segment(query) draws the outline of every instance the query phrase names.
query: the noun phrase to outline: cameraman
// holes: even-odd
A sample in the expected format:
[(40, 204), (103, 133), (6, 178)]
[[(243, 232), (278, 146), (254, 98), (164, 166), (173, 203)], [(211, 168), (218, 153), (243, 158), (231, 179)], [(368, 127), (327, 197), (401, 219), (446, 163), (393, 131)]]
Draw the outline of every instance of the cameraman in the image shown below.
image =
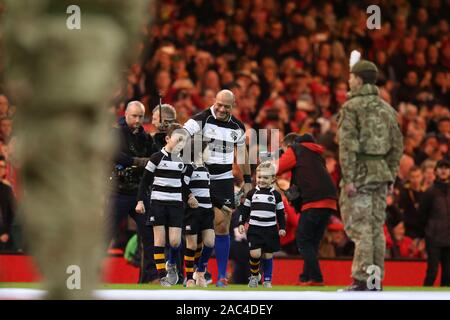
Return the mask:
[(169, 104), (163, 104), (155, 107), (152, 112), (152, 125), (157, 129), (153, 137), (152, 153), (158, 152), (164, 147), (166, 143), (165, 139), (168, 127), (173, 123), (175, 123), (177, 116), (175, 108)]
[(137, 197), (138, 187), (143, 174), (144, 169), (152, 153), (153, 138), (144, 131), (143, 124), (145, 109), (144, 105), (138, 101), (131, 101), (127, 106), (125, 112), (125, 117), (119, 119), (118, 126), (115, 130), (119, 144), (118, 153), (115, 158), (115, 165), (111, 179), (115, 184), (110, 201), (110, 207), (112, 210), (110, 218), (111, 235), (114, 239), (118, 236), (121, 222), (130, 215), (136, 224), (140, 250), (140, 268), (139, 283), (147, 283), (152, 281), (158, 279), (156, 268), (153, 258), (153, 232), (152, 227), (146, 226), (147, 214), (136, 214), (135, 209), (137, 202)]
[(280, 156), (277, 176), (287, 171), (291, 171), (291, 186), (286, 192), (286, 196), (301, 215), (296, 234), (297, 246), (304, 259), (304, 267), (303, 272), (300, 276), (300, 284), (308, 286), (320, 286), (324, 284), (318, 260), (318, 249), (330, 217), (337, 209), (337, 191), (331, 177), (326, 168), (323, 156), (324, 148), (316, 143), (312, 135), (308, 134), (300, 135), (291, 132), (283, 139), (283, 148), (285, 152)]

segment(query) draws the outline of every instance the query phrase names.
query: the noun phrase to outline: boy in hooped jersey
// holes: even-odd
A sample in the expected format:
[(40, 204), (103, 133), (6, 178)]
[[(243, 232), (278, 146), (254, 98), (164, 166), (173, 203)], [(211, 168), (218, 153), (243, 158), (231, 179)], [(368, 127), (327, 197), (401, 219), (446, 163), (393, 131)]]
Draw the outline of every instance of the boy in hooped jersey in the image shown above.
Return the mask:
[[(166, 145), (158, 152), (152, 155), (146, 166), (144, 175), (139, 186), (138, 201), (136, 208), (136, 213), (145, 213), (146, 208), (150, 211), (150, 221), (153, 226), (154, 234), (154, 259), (160, 280), (161, 286), (170, 286), (178, 283), (178, 275), (175, 258), (178, 256), (181, 239), (184, 215), (184, 204), (182, 196), (182, 176), (185, 171), (185, 166), (179, 154), (186, 143), (189, 133), (178, 124), (172, 124), (168, 130), (166, 138)], [(166, 227), (168, 227), (170, 248), (170, 257), (167, 263), (164, 251), (166, 243)], [(152, 186), (150, 192), (150, 209), (144, 206), (143, 200), (147, 195), (150, 186)]]
[(273, 252), (279, 251), (280, 247), (279, 237), (286, 235), (285, 227), (286, 223), (285, 218), (283, 201), (280, 193), (274, 189), (273, 184), (275, 182), (276, 168), (271, 162), (263, 162), (257, 167), (256, 174), (256, 180), (257, 186), (249, 192), (243, 204), (238, 208), (239, 218), (239, 232), (243, 234), (245, 230), (244, 224), (248, 221), (249, 225), (247, 232), (247, 237), (250, 249), (250, 269), (251, 273), (248, 286), (253, 288), (257, 287), (261, 279), (260, 266), (262, 256), (264, 279), (263, 285), (268, 288), (272, 288)]
[[(208, 261), (214, 248), (215, 237), (214, 228), (214, 214), (213, 207), (217, 207), (228, 214), (231, 214), (231, 208), (225, 206), (223, 200), (210, 193), (210, 174), (204, 163), (209, 157), (209, 149), (208, 142), (193, 138), (191, 146), (191, 153), (193, 157), (193, 163), (186, 166), (186, 171), (183, 178), (188, 206), (186, 210), (184, 223), (185, 227), (186, 241), (185, 259), (186, 283), (186, 287), (193, 287), (196, 285), (202, 287), (207, 287), (207, 282), (205, 278), (205, 273)], [(194, 277), (194, 265), (195, 255), (198, 243), (197, 239), (200, 234), (203, 240), (203, 249), (197, 265), (197, 269)]]

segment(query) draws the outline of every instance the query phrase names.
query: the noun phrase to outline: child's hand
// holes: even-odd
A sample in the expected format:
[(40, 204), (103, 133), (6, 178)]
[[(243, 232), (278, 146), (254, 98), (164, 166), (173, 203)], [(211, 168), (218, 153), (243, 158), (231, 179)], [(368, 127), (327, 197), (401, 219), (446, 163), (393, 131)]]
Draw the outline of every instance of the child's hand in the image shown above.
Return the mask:
[(138, 201), (138, 202), (135, 209), (136, 213), (140, 214), (144, 214), (145, 212), (145, 207), (143, 201)]
[(239, 225), (238, 230), (240, 234), (244, 234), (245, 232), (245, 226), (243, 225)]
[(198, 200), (193, 196), (189, 197), (188, 202), (188, 206), (189, 204), (190, 208), (198, 208), (199, 206)]
[(222, 213), (225, 215), (231, 215), (232, 211), (232, 209), (224, 205), (223, 205), (221, 209)]
[(283, 237), (286, 236), (286, 231), (284, 229), (280, 229), (279, 232), (279, 236)]

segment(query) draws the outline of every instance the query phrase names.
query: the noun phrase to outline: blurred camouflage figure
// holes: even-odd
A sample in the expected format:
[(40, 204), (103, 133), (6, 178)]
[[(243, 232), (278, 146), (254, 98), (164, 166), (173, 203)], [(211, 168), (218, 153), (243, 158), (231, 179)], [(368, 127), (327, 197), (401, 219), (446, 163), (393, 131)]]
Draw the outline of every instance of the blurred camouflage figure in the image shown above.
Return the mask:
[[(24, 194), (21, 206), (26, 240), (44, 281), (44, 285), (48, 292), (47, 298), (68, 299), (90, 298), (98, 283), (105, 250), (101, 215), (106, 191), (108, 161), (113, 152), (108, 128), (112, 122), (107, 112), (108, 104), (123, 69), (137, 46), (133, 45), (147, 6), (147, 1), (57, 0), (44, 0), (12, 1), (6, 2), (7, 13), (5, 19), (6, 78), (9, 92), (18, 105), (17, 123), (19, 127), (18, 159), (21, 166), (21, 177)], [(71, 15), (68, 9), (75, 2), (81, 11), (81, 29), (70, 29), (68, 23)]]
[[(352, 273), (353, 283), (344, 290), (353, 291), (381, 290), (381, 281), (384, 275), (385, 240), (383, 228), (385, 220), (386, 197), (388, 191), (395, 179), (403, 151), (403, 138), (398, 124), (396, 111), (387, 103), (379, 97), (379, 90), (375, 85), (378, 71), (376, 66), (372, 62), (352, 57), (356, 51), (352, 53), (349, 84), (350, 88), (348, 99), (340, 111), (338, 135), (339, 139), (339, 154), (342, 173), (340, 200), (341, 213), (347, 234), (355, 243), (355, 250), (352, 267)], [(375, 283), (371, 274), (380, 278)], [(374, 271), (371, 266), (379, 267), (378, 272)]]

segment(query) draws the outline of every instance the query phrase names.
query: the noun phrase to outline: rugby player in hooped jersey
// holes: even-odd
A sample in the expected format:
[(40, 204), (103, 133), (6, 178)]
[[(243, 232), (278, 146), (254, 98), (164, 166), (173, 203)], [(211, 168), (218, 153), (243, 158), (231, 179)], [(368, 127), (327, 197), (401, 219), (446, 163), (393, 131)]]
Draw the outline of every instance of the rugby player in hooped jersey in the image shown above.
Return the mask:
[[(237, 152), (238, 163), (244, 176), (244, 183), (243, 190), (245, 195), (252, 189), (250, 165), (248, 161), (248, 154), (245, 142), (245, 128), (243, 124), (230, 113), (235, 104), (235, 98), (233, 93), (229, 90), (221, 90), (216, 96), (216, 100), (214, 105), (194, 116), (184, 124), (184, 128), (187, 129), (192, 136), (201, 132), (203, 140), (209, 141), (209, 147), (211, 151), (211, 155), (209, 159), (205, 164), (210, 174), (211, 185), (210, 186), (211, 193), (222, 200), (225, 205), (231, 208), (235, 208), (234, 189), (234, 180), (232, 172), (232, 168), (235, 152)], [(214, 208), (215, 253), (218, 266), (218, 279), (215, 286), (222, 287), (227, 286), (226, 271), (229, 257), (230, 243), (229, 229), (230, 229), (231, 214), (226, 214), (218, 208)]]

